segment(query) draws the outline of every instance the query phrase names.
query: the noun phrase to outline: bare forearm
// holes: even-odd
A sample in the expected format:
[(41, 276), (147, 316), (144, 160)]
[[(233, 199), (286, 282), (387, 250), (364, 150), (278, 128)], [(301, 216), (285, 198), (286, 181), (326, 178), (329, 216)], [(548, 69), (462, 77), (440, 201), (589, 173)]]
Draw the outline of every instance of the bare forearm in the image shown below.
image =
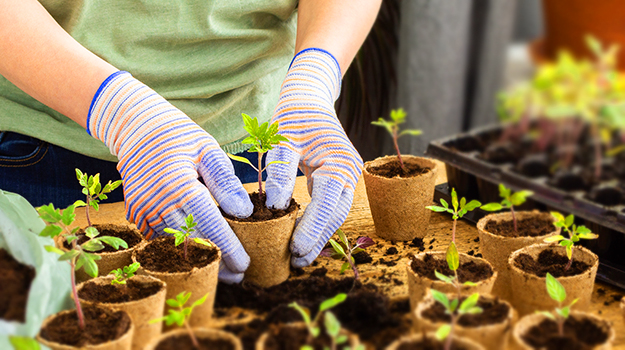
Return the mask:
[(85, 127), (89, 107), (92, 99), (101, 83), (117, 69), (83, 47), (58, 25), (45, 9), (36, 0), (0, 0), (0, 70), (0, 74), (24, 91), (41, 102), (63, 114)]
[(344, 74), (367, 36), (374, 22), (380, 7), (382, 0), (300, 0), (298, 12), (298, 22), (296, 46), (296, 52), (312, 47), (320, 48), (326, 50), (335, 56)]

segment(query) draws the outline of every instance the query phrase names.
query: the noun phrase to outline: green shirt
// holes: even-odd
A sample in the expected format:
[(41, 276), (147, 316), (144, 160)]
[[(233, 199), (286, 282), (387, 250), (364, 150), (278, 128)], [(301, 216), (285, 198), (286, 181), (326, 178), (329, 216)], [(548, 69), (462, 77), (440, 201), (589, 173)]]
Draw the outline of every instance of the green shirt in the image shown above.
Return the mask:
[[(160, 94), (185, 113), (213, 136), (227, 152), (237, 153), (245, 149), (240, 142), (245, 136), (241, 112), (258, 118), (262, 122), (270, 119), (277, 102), (281, 83), (294, 53), (296, 25), (296, 0), (65, 0), (40, 0), (58, 23), (86, 48), (121, 70), (125, 70)], [(0, 130), (22, 133), (91, 157), (113, 161), (117, 160), (103, 143), (89, 136), (83, 128), (68, 118), (38, 102), (0, 76)]]

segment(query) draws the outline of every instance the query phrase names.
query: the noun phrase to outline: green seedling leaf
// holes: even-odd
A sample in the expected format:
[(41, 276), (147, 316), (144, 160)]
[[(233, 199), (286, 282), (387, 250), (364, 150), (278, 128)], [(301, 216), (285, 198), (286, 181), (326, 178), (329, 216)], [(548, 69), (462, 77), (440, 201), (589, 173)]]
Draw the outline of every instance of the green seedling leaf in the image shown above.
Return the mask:
[(65, 254), (65, 251), (62, 250), (53, 246), (44, 246), (44, 249), (49, 252), (54, 253), (61, 255)]
[(189, 299), (191, 295), (191, 293), (181, 292), (176, 296), (176, 300), (178, 301), (180, 305), (185, 305)]
[[(98, 267), (92, 254), (84, 253), (79, 256), (78, 261), (84, 269), (86, 273), (90, 276), (94, 278), (98, 276)], [(100, 258), (99, 255), (98, 258)]]
[(72, 224), (75, 219), (75, 206), (71, 205), (65, 209), (62, 214), (61, 222), (66, 226), (68, 226)]
[(125, 249), (129, 248), (128, 247), (128, 244), (122, 239), (117, 237), (109, 236), (102, 236), (97, 238), (99, 239), (97, 240), (101, 241), (118, 250), (121, 247)]
[(474, 293), (465, 299), (460, 306), (459, 311), (462, 313), (466, 313), (468, 312), (476, 306), (479, 299), (479, 293)]
[(324, 315), (324, 323), (327, 334), (333, 338), (337, 338), (339, 334), (341, 329), (341, 325), (335, 315), (330, 312), (326, 312)]
[(53, 224), (58, 222), (62, 220), (62, 216), (59, 209), (55, 209), (52, 203), (48, 205), (45, 205), (38, 208), (37, 209), (39, 216), (45, 221)]
[(194, 308), (203, 304), (204, 304), (209, 294), (210, 293), (207, 293), (201, 298), (195, 301), (191, 306), (191, 308)]
[(85, 229), (85, 235), (90, 238), (92, 239), (98, 236), (99, 234), (98, 230), (95, 227), (91, 226), (90, 226)]
[(53, 238), (57, 236), (62, 232), (62, 228), (56, 225), (47, 225), (40, 233), (39, 235), (45, 237), (51, 237)]
[(551, 236), (544, 239), (544, 242), (548, 243), (552, 243), (559, 242), (565, 239), (562, 235), (553, 235), (555, 236)]
[(299, 312), (303, 319), (305, 324), (310, 327), (311, 323), (310, 313), (309, 309), (301, 306), (296, 302), (291, 302), (288, 306), (295, 309), (295, 310)]
[(59, 257), (59, 261), (65, 261), (73, 259), (78, 256), (80, 255), (80, 251), (75, 250), (71, 250), (66, 252)]
[(40, 350), (41, 348), (39, 343), (34, 339), (26, 337), (18, 336), (9, 336), (9, 341), (12, 346), (13, 346), (14, 350)]
[(437, 212), (447, 212), (448, 210), (446, 208), (437, 206), (426, 206), (426, 208), (432, 211)]
[(83, 250), (92, 252), (96, 252), (101, 250), (104, 249), (104, 245), (97, 239), (92, 239), (82, 244), (81, 246)]
[(345, 293), (341, 293), (336, 295), (336, 296), (321, 303), (319, 308), (319, 312), (323, 312), (330, 309), (343, 302), (344, 302), (347, 296)]
[(451, 325), (445, 324), (438, 328), (438, 329), (435, 334), (437, 340), (442, 341), (446, 339), (449, 335), (451, 331)]
[(446, 257), (447, 262), (449, 266), (450, 270), (455, 271), (459, 268), (459, 255), (456, 246), (454, 242), (451, 242), (447, 250)]
[(345, 250), (337, 242), (332, 239), (328, 240), (336, 252), (340, 253), (341, 254), (346, 257), (347, 255), (345, 252)]
[(493, 212), (495, 211), (499, 211), (503, 209), (503, 206), (499, 203), (489, 203), (487, 204), (482, 206), (480, 209), (487, 211)]
[(471, 282), (472, 281), (467, 281), (463, 283), (463, 285), (468, 286), (477, 286), (477, 283)]
[(257, 169), (251, 162), (250, 160), (244, 157), (233, 155), (228, 153), (227, 156), (236, 161), (244, 163), (249, 165), (256, 169)]
[(454, 278), (444, 275), (435, 270), (435, 276), (440, 280), (446, 283), (453, 284)]
[(345, 271), (349, 268), (350, 268), (350, 266), (348, 262), (344, 262), (346, 263), (343, 263), (340, 270), (340, 274), (344, 274)]
[(546, 278), (546, 284), (548, 293), (552, 299), (560, 303), (564, 302), (566, 298), (566, 292), (564, 288), (560, 282), (554, 277), (549, 273), (547, 273)]
[(443, 293), (433, 289), (432, 288), (431, 292), (433, 299), (442, 304), (445, 308), (449, 310), (450, 308), (450, 302), (446, 295), (446, 294)]
[(349, 247), (349, 242), (344, 232), (339, 228), (336, 232), (339, 237), (341, 241), (346, 246), (344, 247)]
[(195, 237), (197, 238), (194, 238), (193, 241), (197, 243), (205, 246), (212, 247), (212, 244), (208, 241), (204, 239)]

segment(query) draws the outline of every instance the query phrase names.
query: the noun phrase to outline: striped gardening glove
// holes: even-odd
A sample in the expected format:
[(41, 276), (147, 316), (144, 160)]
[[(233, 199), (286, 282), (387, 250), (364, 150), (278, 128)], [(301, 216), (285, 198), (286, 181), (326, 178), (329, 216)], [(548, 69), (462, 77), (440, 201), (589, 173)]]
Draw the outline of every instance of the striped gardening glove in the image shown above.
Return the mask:
[(281, 89), (279, 102), (275, 110), (272, 122), (279, 122), (279, 133), (287, 138), (292, 142), (281, 144), (268, 153), (267, 162), (279, 160), (289, 164), (275, 164), (268, 167), (266, 184), (267, 206), (282, 209), (287, 207), (293, 192), (298, 165), (308, 178), (308, 189), (312, 199), (294, 232), (291, 244), (293, 266), (300, 267), (309, 265), (319, 254), (329, 239), (344, 221), (351, 207), (355, 186), (361, 173), (363, 164), (362, 159), (346, 135), (337, 117), (334, 107), (334, 103), (340, 93), (341, 75), (340, 68), (335, 58), (324, 50), (311, 48), (299, 52), (293, 60)]
[[(192, 214), (197, 224), (196, 236), (211, 239), (222, 251), (222, 262), (219, 275), (220, 280), (231, 283), (240, 282), (249, 264), (249, 257), (220, 212), (211, 195), (226, 213), (239, 217), (246, 217), (252, 214), (253, 206), (239, 179), (235, 176), (232, 164), (215, 139), (184, 114), (151, 89), (132, 77), (129, 73), (121, 71), (113, 74), (102, 83), (92, 102), (87, 121), (87, 130), (90, 135), (104, 142), (119, 159), (117, 168), (123, 180), (127, 220), (135, 222), (140, 230), (149, 238), (160, 236), (166, 227), (179, 229), (185, 222), (185, 217)], [(198, 179), (198, 174), (204, 180), (206, 187)]]

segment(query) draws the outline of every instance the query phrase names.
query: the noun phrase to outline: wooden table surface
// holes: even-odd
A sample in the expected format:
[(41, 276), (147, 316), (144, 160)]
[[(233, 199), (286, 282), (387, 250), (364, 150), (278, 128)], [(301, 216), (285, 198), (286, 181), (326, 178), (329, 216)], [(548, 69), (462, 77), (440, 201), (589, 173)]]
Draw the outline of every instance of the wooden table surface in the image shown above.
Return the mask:
[[(408, 260), (404, 257), (409, 253), (419, 253), (419, 248), (411, 246), (409, 242), (389, 242), (376, 237), (363, 180), (358, 183), (352, 208), (348, 217), (342, 227), (349, 237), (368, 236), (374, 239), (377, 245), (367, 249), (373, 259), (373, 263), (358, 265), (364, 283), (376, 283), (385, 293), (394, 298), (405, 298), (408, 294), (406, 279), (405, 265)], [(625, 350), (625, 326), (619, 306), (619, 301), (625, 292), (597, 282), (593, 295), (591, 312), (596, 314), (611, 322), (615, 328), (617, 334), (613, 349), (618, 350)], [(425, 251), (434, 250), (445, 250), (449, 244), (451, 229), (451, 216), (433, 212), (428, 231), (424, 239)], [(472, 224), (465, 221), (459, 221), (457, 229), (457, 241), (459, 251), (470, 254), (480, 254), (477, 228)], [(126, 224), (124, 204), (121, 202), (101, 205), (100, 212), (93, 215), (92, 221), (96, 223), (102, 222)], [(304, 208), (310, 202), (305, 177), (297, 178), (294, 194), (294, 198)], [(320, 256), (317, 266), (304, 268), (308, 272), (324, 265), (328, 270), (328, 276), (338, 276), (341, 262)], [(85, 225), (86, 221), (82, 211), (77, 212), (77, 224)], [(441, 171), (437, 180), (437, 184), (446, 183), (446, 173)], [(395, 255), (384, 255), (389, 247), (395, 247), (400, 252)], [(244, 185), (249, 191), (253, 191), (256, 183)]]

